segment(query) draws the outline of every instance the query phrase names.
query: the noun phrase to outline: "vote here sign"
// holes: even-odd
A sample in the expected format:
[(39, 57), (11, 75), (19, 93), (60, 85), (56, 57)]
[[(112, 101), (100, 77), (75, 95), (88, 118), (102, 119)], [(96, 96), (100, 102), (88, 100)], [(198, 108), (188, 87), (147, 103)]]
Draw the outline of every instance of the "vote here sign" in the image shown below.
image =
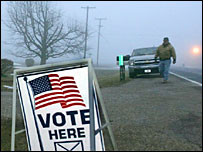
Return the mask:
[[(17, 83), (18, 89), (24, 121), (28, 145), (29, 150), (34, 151), (90, 151), (90, 113), (89, 104), (88, 71), (88, 66), (83, 66), (81, 67), (76, 67), (59, 69), (55, 69), (47, 71), (37, 72), (24, 75), (17, 76)], [(99, 114), (95, 89), (93, 89), (94, 101), (95, 129), (98, 129), (101, 125)], [(102, 151), (105, 150), (103, 136), (102, 131), (95, 136), (95, 140), (96, 150)]]

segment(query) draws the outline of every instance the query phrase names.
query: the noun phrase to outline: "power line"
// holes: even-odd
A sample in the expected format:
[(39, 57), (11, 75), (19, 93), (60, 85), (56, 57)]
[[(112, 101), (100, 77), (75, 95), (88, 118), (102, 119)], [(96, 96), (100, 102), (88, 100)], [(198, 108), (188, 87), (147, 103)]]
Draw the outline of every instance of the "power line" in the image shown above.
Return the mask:
[(102, 20), (106, 20), (106, 18), (96, 18), (96, 20), (99, 20), (99, 26), (98, 24), (99, 29), (98, 34), (98, 40), (97, 53), (97, 65), (98, 67), (99, 55), (99, 51), (100, 37), (100, 31), (102, 26), (101, 23)]
[(88, 17), (89, 9), (92, 9), (97, 7), (92, 7), (86, 6), (88, 7), (80, 7), (83, 8), (87, 9), (86, 22), (86, 26), (85, 39), (85, 45), (84, 54), (84, 58), (86, 58), (87, 45), (87, 41), (88, 29)]

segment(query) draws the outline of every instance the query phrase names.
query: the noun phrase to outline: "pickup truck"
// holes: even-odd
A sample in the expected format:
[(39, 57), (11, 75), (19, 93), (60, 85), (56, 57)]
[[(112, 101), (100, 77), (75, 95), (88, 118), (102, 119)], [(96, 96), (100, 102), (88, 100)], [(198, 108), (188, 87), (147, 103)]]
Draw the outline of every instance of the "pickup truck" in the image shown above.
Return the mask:
[(156, 51), (157, 47), (147, 47), (149, 48), (144, 48), (134, 49), (129, 59), (129, 67), (128, 65), (129, 72), (129, 76), (130, 78), (134, 78), (137, 77), (138, 74), (144, 74), (159, 73), (159, 60), (158, 58), (156, 62), (154, 58)]

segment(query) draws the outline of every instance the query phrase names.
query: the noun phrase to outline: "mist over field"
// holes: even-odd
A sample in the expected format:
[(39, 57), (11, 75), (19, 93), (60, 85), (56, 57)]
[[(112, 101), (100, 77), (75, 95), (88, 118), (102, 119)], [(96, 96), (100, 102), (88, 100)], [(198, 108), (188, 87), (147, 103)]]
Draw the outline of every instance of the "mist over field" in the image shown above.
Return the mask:
[[(172, 2), (162, 1), (157, 2), (149, 1), (103, 1), (55, 1), (51, 2), (56, 9), (61, 10), (64, 21), (70, 19), (77, 19), (85, 28), (86, 20), (86, 9), (80, 8), (85, 6), (96, 7), (93, 9), (89, 9), (88, 31), (92, 33), (87, 43), (87, 47), (91, 48), (87, 57), (92, 59), (95, 65), (97, 62), (98, 32), (99, 21), (95, 18), (107, 18), (101, 22), (101, 31), (99, 47), (99, 65), (112, 65), (116, 66), (116, 56), (131, 54), (133, 49), (147, 47), (157, 46), (161, 45), (164, 37), (169, 37), (169, 40), (176, 50), (177, 58), (177, 62), (175, 66), (184, 66), (202, 69), (202, 2), (198, 1), (190, 1), (180, 2), (176, 1)], [(3, 22), (6, 22), (8, 15), (7, 11), (8, 7), (8, 2), (1, 2), (1, 58), (7, 58), (19, 63), (24, 63), (25, 59), (18, 58), (10, 54), (10, 50), (15, 50), (12, 45), (7, 43), (12, 36), (8, 29)], [(59, 58), (49, 59), (47, 63), (59, 62), (83, 58), (83, 53), (80, 55), (69, 55), (69, 57), (65, 56)], [(196, 53), (193, 52), (194, 48), (198, 48), (200, 52)], [(39, 64), (39, 58), (35, 58), (35, 62)]]

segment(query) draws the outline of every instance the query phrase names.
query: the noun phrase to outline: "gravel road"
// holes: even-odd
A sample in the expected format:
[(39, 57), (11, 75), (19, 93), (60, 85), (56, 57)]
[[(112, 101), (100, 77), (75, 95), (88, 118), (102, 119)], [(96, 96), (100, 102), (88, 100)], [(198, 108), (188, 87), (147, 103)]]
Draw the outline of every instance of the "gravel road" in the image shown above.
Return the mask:
[(133, 80), (121, 86), (105, 88), (101, 89), (108, 115), (112, 124), (114, 134), (119, 150), (130, 151), (160, 151), (162, 150), (167, 151), (173, 150), (177, 151), (182, 150), (195, 150), (199, 151), (202, 150), (202, 88), (191, 83), (171, 75), (170, 76), (168, 84), (161, 84), (161, 78), (154, 76), (143, 76)]

